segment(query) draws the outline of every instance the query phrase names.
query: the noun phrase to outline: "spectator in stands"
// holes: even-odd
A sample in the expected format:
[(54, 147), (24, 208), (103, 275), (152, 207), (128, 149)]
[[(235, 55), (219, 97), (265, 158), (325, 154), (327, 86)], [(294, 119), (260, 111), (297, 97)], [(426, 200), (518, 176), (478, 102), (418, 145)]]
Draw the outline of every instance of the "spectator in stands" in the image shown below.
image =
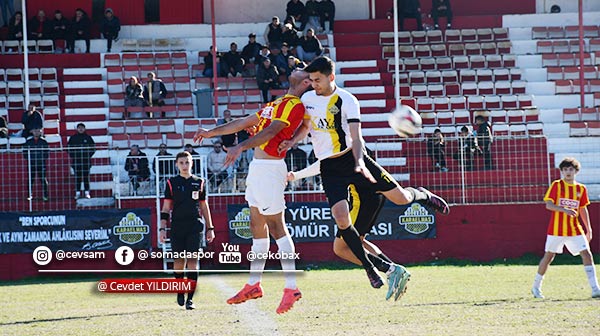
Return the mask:
[(283, 41), (283, 36), (282, 38), (283, 31), (283, 27), (280, 22), (279, 17), (273, 15), (272, 21), (266, 28), (264, 34), (264, 38), (266, 42), (271, 48), (275, 48), (279, 49)]
[[(299, 148), (298, 144), (296, 143), (286, 152), (285, 162), (287, 166), (288, 171), (293, 171), (295, 172), (303, 169), (307, 167), (307, 155), (305, 151)], [(304, 179), (293, 181), (289, 184), (293, 189), (297, 189), (303, 183)]]
[(213, 144), (213, 151), (208, 154), (207, 160), (208, 178), (213, 185), (216, 189), (223, 181), (227, 179), (228, 175), (227, 168), (225, 165), (226, 153), (222, 149), (222, 144), (218, 141)]
[(195, 151), (192, 144), (186, 144), (184, 147), (184, 151), (188, 152), (192, 155), (194, 164), (193, 170), (193, 174), (200, 175), (201, 167), (202, 169), (201, 164), (200, 155), (199, 153)]
[[(46, 177), (47, 165), (47, 161), (49, 156), (48, 143), (42, 136), (41, 128), (32, 129), (33, 136), (25, 142), (23, 152), (25, 160), (27, 160), (30, 166), (29, 182), (33, 188), (35, 184), (34, 177), (38, 177), (42, 186), (43, 192), (43, 201), (49, 201), (49, 192), (48, 181)], [(30, 194), (27, 200), (32, 200), (32, 195)]]
[(282, 32), (282, 45), (285, 44), (291, 49), (295, 48), (298, 44), (299, 43), (298, 32), (295, 28), (291, 23), (287, 23), (283, 25)]
[(443, 172), (447, 172), (448, 170), (446, 166), (445, 151), (445, 143), (443, 135), (440, 129), (436, 128), (433, 133), (432, 138), (428, 139), (427, 146), (428, 153), (431, 157), (433, 162), (434, 168)]
[(256, 34), (251, 32), (248, 36), (249, 40), (247, 45), (242, 49), (242, 57), (244, 58), (245, 64), (259, 64), (260, 62), (258, 57), (261, 49), (262, 45), (256, 42)]
[(139, 149), (139, 146), (134, 144), (131, 148), (125, 162), (125, 169), (128, 173), (131, 185), (133, 186), (134, 195), (136, 195), (141, 182), (149, 180), (150, 174), (149, 165), (148, 160), (146, 154)]
[(466, 171), (473, 171), (473, 166), (474, 156), (476, 152), (481, 154), (481, 150), (478, 145), (477, 139), (470, 134), (468, 126), (462, 126), (459, 135), (459, 150), (454, 155), (454, 159), (458, 160)]
[(118, 40), (118, 34), (121, 28), (120, 21), (118, 17), (114, 16), (113, 10), (111, 8), (107, 8), (101, 25), (101, 32), (103, 36), (107, 41), (107, 52), (111, 52), (112, 44), (113, 40), (116, 41)]
[(22, 12), (18, 11), (14, 13), (14, 14), (10, 19), (8, 25), (8, 39), (11, 40), (22, 40), (23, 38), (23, 17)]
[(453, 17), (450, 2), (450, 0), (432, 0), (431, 16), (434, 22), (434, 29), (439, 29), (438, 21), (439, 17), (443, 16), (447, 18), (447, 23), (446, 27), (451, 29), (451, 23)]
[[(335, 11), (335, 4), (330, 0), (323, 0), (318, 3), (318, 12), (320, 15), (320, 22), (321, 26), (326, 33), (331, 33), (334, 31)], [(324, 22), (329, 22), (329, 27), (327, 28)]]
[[(70, 38), (68, 37), (69, 27), (69, 21), (65, 18), (60, 10), (56, 10), (54, 14), (54, 18), (51, 23), (52, 34), (52, 38), (55, 42), (55, 49), (58, 50), (56, 41), (59, 40), (66, 41)], [(64, 46), (60, 48), (62, 53)]]
[(293, 17), (296, 22), (301, 22), (302, 26), (301, 24), (300, 30), (304, 30), (306, 23), (306, 17), (305, 13), (306, 13), (304, 4), (301, 1), (297, 0), (291, 0), (287, 3), (286, 10), (286, 14), (289, 16)]
[(22, 118), (22, 123), (24, 127), (21, 135), (25, 138), (31, 136), (33, 129), (43, 129), (43, 118), (41, 113), (36, 110), (36, 106), (32, 104), (29, 104), (28, 109), (23, 113)]
[(267, 45), (263, 45), (260, 50), (258, 59), (262, 62), (258, 64), (258, 65), (262, 64), (263, 59), (264, 61), (264, 58), (271, 58), (269, 57), (271, 53), (269, 48)]
[(493, 169), (491, 151), (491, 145), (493, 141), (493, 138), (490, 125), (486, 118), (481, 115), (475, 116), (475, 122), (478, 127), (477, 131), (476, 131), (478, 143), (484, 157), (484, 169), (489, 170)]
[(74, 18), (72, 20), (70, 30), (71, 28), (71, 38), (68, 43), (68, 47), (71, 53), (75, 53), (75, 40), (85, 40), (86, 46), (86, 53), (90, 53), (90, 44), (91, 26), (91, 22), (86, 12), (81, 8), (77, 8), (75, 14)]
[(7, 27), (9, 22), (9, 18), (10, 18), (15, 14), (14, 1), (15, 0), (0, 0), (0, 9), (2, 12), (3, 23), (3, 27)]
[(241, 77), (244, 69), (244, 60), (240, 52), (237, 51), (237, 45), (234, 41), (230, 45), (230, 51), (224, 54), (222, 58), (223, 66), (226, 70), (229, 77)]
[(306, 65), (306, 64), (297, 58), (293, 56), (288, 56), (287, 63), (287, 67), (286, 74), (289, 76), (296, 69), (303, 69)]
[(264, 103), (269, 102), (269, 89), (280, 89), (279, 77), (279, 73), (275, 66), (271, 64), (271, 60), (267, 57), (268, 58), (264, 58), (262, 64), (258, 67), (257, 74), (257, 83), (262, 93)]
[(4, 116), (2, 115), (0, 115), (0, 138), (8, 138), (8, 124)]
[(277, 68), (279, 73), (282, 74), (289, 75), (287, 72), (287, 58), (291, 55), (287, 43), (283, 43), (285, 44), (282, 44), (281, 49), (271, 54), (271, 63)]
[(307, 22), (303, 30), (307, 27), (312, 27), (316, 31), (322, 31), (322, 27), (320, 24), (320, 19), (319, 6), (315, 0), (307, 0), (305, 6), (305, 11), (307, 19)]
[(317, 37), (316, 37), (312, 28), (309, 28), (307, 31), (305, 36), (301, 39), (300, 43), (296, 49), (298, 58), (303, 61), (307, 62), (311, 62), (315, 58), (323, 54), (324, 50), (320, 42)]
[(75, 200), (81, 197), (81, 185), (83, 182), (84, 197), (90, 199), (90, 177), (91, 159), (95, 152), (95, 143), (92, 137), (86, 133), (86, 129), (85, 124), (79, 123), (77, 126), (77, 132), (68, 140), (68, 151), (76, 177), (76, 187)]
[(158, 172), (156, 171), (157, 159), (161, 157), (173, 157), (173, 155), (167, 151), (167, 147), (166, 144), (159, 144), (159, 151), (156, 155), (153, 161), (152, 166), (153, 173), (158, 174), (160, 182), (171, 176), (175, 175), (175, 168), (174, 161), (170, 160), (159, 160), (158, 165)]
[(125, 95), (124, 108), (132, 107), (144, 107), (144, 89), (142, 85), (139, 81), (137, 77), (131, 76), (129, 80), (129, 84), (126, 86)]
[(404, 29), (404, 18), (415, 18), (417, 23), (417, 30), (423, 30), (421, 12), (421, 8), (419, 0), (398, 0), (398, 12), (399, 28), (402, 32)]
[(153, 72), (149, 72), (147, 75), (148, 79), (144, 87), (143, 95), (147, 105), (150, 106), (164, 106), (165, 104), (164, 100), (168, 92), (164, 84), (161, 80), (156, 78), (156, 74)]
[[(214, 74), (213, 69), (213, 46), (210, 46), (208, 54), (204, 57), (204, 61), (205, 67), (203, 71), (203, 76), (208, 77), (213, 77)], [(225, 70), (223, 64), (221, 61), (222, 55), (218, 52), (216, 56), (217, 65), (218, 77), (224, 77), (228, 75), (225, 67)]]
[(51, 39), (52, 34), (52, 30), (51, 23), (46, 17), (44, 10), (39, 10), (37, 15), (32, 18), (29, 22), (28, 26), (28, 30), (30, 39), (36, 40), (43, 39)]
[[(234, 133), (232, 134), (222, 135), (221, 138), (221, 142), (224, 147), (227, 148), (234, 146), (236, 142), (236, 134)], [(231, 115), (231, 111), (229, 109), (225, 109), (223, 113), (223, 118), (219, 119), (217, 122), (217, 126), (224, 124), (225, 124), (234, 120)]]

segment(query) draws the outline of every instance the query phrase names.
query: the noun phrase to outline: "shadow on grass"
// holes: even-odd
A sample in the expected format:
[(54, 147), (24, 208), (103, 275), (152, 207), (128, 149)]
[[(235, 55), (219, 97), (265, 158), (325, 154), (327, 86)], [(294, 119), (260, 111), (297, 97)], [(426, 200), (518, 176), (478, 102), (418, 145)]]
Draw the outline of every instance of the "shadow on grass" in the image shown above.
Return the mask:
[(66, 317), (46, 319), (38, 319), (26, 321), (19, 321), (3, 323), (0, 323), (0, 326), (8, 326), (23, 325), (27, 325), (35, 323), (41, 323), (56, 322), (78, 320), (87, 320), (100, 317), (123, 316), (129, 315), (132, 316), (140, 314), (154, 313), (163, 312), (169, 312), (173, 309), (154, 309), (148, 310), (135, 312), (123, 313), (114, 313), (82, 316)]
[[(541, 258), (541, 255), (527, 254), (519, 258), (503, 259), (496, 259), (489, 261), (476, 261), (470, 260), (448, 259), (421, 262), (417, 263), (407, 263), (402, 265), (413, 267), (418, 266), (428, 267), (429, 266), (457, 266), (461, 267), (474, 266), (512, 266), (516, 265), (533, 266), (537, 266)], [(329, 262), (310, 264), (299, 264), (297, 268), (309, 271), (316, 270), (339, 270), (362, 269), (362, 267), (341, 261), (339, 262)], [(565, 254), (561, 255), (557, 255), (552, 265), (580, 265), (582, 262), (580, 257), (574, 257), (570, 255)], [(399, 259), (397, 262), (402, 263)]]
[(405, 307), (416, 307), (439, 306), (450, 306), (454, 305), (463, 306), (474, 306), (478, 307), (487, 306), (491, 306), (504, 304), (525, 303), (549, 303), (569, 302), (590, 301), (590, 299), (560, 299), (544, 300), (524, 298), (517, 298), (515, 299), (503, 299), (480, 301), (469, 301), (447, 302), (441, 302), (421, 303), (402, 305)]

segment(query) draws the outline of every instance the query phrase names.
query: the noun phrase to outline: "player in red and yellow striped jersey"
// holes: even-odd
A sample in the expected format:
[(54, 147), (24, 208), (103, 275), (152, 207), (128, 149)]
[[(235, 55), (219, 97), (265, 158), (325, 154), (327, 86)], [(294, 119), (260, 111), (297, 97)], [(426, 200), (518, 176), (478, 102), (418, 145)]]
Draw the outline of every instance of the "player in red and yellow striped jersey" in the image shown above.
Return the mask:
[(592, 232), (589, 214), (587, 208), (589, 201), (586, 186), (574, 180), (581, 167), (580, 162), (573, 158), (564, 158), (559, 165), (563, 178), (552, 182), (544, 198), (546, 208), (553, 212), (548, 226), (544, 257), (540, 261), (533, 285), (532, 292), (535, 298), (543, 298), (541, 287), (544, 275), (557, 253), (562, 253), (565, 245), (573, 256), (581, 254), (584, 267), (592, 292), (592, 298), (600, 298), (600, 289), (598, 283), (592, 255), (588, 242), (592, 239)]
[(291, 138), (304, 119), (305, 108), (299, 97), (310, 87), (309, 74), (303, 71), (295, 71), (289, 77), (290, 87), (286, 95), (269, 103), (260, 111), (245, 118), (234, 120), (210, 130), (199, 129), (194, 138), (195, 141), (227, 134), (234, 134), (244, 129), (254, 128), (253, 136), (235, 146), (227, 148), (226, 166), (232, 165), (244, 150), (254, 148), (254, 159), (250, 162), (246, 184), (246, 192), (245, 197), (250, 207), (250, 227), (253, 237), (252, 250), (258, 258), (250, 261), (250, 276), (247, 284), (234, 296), (226, 301), (230, 304), (237, 304), (262, 297), (263, 291), (260, 282), (266, 260), (263, 256), (268, 255), (270, 243), (269, 235), (273, 236), (282, 255), (290, 256), (281, 259), (282, 268), (285, 272), (285, 287), (283, 297), (276, 311), (279, 314), (287, 312), (302, 295), (297, 287), (294, 273), (295, 261), (291, 256), (296, 256), (293, 242), (285, 224), (284, 217), (285, 204), (284, 191), (287, 184), (287, 167), (284, 160), (287, 151), (279, 151), (280, 142)]

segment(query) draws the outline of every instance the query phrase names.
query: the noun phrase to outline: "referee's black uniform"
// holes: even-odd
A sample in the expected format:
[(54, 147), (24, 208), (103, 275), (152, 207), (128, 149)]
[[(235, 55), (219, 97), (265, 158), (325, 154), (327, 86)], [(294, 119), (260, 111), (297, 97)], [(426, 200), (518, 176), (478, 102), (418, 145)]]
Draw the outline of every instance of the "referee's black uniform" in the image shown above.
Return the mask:
[(193, 175), (186, 179), (180, 175), (169, 178), (165, 187), (165, 198), (172, 200), (173, 206), (171, 220), (171, 243), (173, 252), (181, 252), (186, 251), (191, 252), (200, 250), (200, 236), (204, 229), (204, 219), (200, 216), (199, 201), (206, 201), (206, 195), (205, 180), (197, 176)]

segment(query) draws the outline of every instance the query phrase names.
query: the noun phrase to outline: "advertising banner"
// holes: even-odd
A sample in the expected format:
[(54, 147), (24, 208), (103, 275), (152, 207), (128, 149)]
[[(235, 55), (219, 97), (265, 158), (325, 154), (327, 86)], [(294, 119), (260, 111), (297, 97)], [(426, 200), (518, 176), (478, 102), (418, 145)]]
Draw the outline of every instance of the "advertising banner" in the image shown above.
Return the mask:
[(150, 248), (150, 229), (151, 217), (149, 209), (129, 209), (125, 210), (60, 211), (31, 213), (0, 213), (0, 254), (17, 253), (30, 253), (37, 247), (41, 245), (47, 246), (52, 250), (76, 251), (95, 250), (114, 250), (121, 246), (125, 245), (135, 249), (145, 249)]
[[(387, 202), (381, 211), (368, 236), (370, 240), (428, 239), (436, 237), (435, 212), (417, 203), (401, 206)], [(326, 242), (333, 241), (337, 232), (337, 227), (327, 203), (288, 203), (285, 212), (285, 222), (295, 243), (314, 242)], [(228, 206), (228, 225), (231, 244), (251, 244), (252, 235), (250, 229), (250, 210), (247, 205), (233, 204)]]

